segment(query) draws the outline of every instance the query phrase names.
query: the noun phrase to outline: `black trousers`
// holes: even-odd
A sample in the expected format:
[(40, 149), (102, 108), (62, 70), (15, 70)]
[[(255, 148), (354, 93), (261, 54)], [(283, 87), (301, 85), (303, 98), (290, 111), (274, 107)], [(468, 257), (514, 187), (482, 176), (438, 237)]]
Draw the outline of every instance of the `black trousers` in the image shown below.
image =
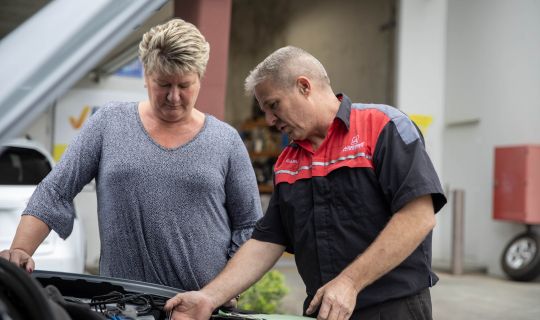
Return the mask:
[(387, 301), (379, 304), (355, 311), (350, 319), (369, 320), (432, 320), (432, 311), (431, 298), (429, 288), (426, 288), (418, 293), (407, 297)]
[[(350, 317), (351, 320), (432, 320), (432, 311), (431, 298), (429, 288), (426, 288), (416, 294), (407, 297), (391, 300), (365, 308), (356, 310)], [(310, 317), (316, 317), (318, 313), (318, 309), (313, 315), (303, 315)], [(304, 310), (307, 306), (307, 298), (304, 304)]]

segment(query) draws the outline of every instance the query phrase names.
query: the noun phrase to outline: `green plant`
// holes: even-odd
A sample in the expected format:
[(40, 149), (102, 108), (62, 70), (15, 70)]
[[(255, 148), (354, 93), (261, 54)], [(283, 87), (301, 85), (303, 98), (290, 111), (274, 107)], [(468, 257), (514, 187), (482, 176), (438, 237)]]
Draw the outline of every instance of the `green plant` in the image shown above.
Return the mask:
[(284, 277), (282, 273), (276, 270), (271, 270), (264, 275), (258, 282), (253, 285), (240, 295), (238, 306), (240, 309), (253, 311), (267, 314), (278, 313), (280, 312), (279, 308), (281, 300), (288, 292), (289, 290), (284, 282)]

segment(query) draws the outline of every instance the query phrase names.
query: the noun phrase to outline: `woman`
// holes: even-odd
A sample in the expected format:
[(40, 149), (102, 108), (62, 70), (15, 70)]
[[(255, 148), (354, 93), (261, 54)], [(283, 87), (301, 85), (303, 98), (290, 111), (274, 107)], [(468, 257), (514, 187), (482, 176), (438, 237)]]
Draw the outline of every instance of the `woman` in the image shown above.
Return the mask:
[(164, 24), (156, 26), (144, 35), (139, 48), (149, 100), (140, 102), (114, 102), (102, 107), (91, 118), (71, 144), (60, 162), (38, 187), (24, 212), (10, 250), (4, 250), (0, 255), (25, 268), (30, 272), (35, 268), (31, 256), (52, 228), (64, 239), (70, 234), (74, 218), (73, 199), (88, 182), (96, 178), (99, 226), (101, 242), (100, 275), (138, 280), (192, 290), (201, 288), (217, 274), (240, 245), (249, 238), (255, 223), (261, 215), (261, 207), (254, 173), (246, 150), (236, 130), (213, 117), (197, 110), (195, 106), (209, 55), (209, 45), (196, 27), (180, 19), (174, 19)]

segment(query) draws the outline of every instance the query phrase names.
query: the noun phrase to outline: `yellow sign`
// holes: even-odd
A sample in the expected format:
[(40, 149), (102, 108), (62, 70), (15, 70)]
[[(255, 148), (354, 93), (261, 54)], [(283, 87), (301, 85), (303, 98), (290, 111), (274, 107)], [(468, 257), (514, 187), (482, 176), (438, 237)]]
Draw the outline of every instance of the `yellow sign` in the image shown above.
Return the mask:
[[(110, 101), (141, 101), (147, 99), (147, 94), (145, 90), (129, 91), (101, 90), (103, 89), (72, 89), (57, 101), (55, 108), (54, 130), (53, 143), (53, 156), (56, 161), (59, 161), (62, 155), (71, 141), (80, 131), (91, 117), (101, 106), (106, 104)], [(143, 84), (141, 79), (141, 89)]]
[(53, 150), (53, 157), (55, 161), (55, 162), (59, 162), (61, 157), (66, 149), (68, 145), (69, 144), (55, 144)]
[(428, 127), (429, 127), (433, 120), (432, 116), (427, 115), (415, 114), (411, 114), (413, 115), (409, 115), (410, 119), (416, 124), (421, 131), (424, 136), (426, 135)]
[(90, 110), (90, 107), (87, 105), (85, 105), (79, 117), (78, 118), (71, 116), (69, 117), (69, 121), (72, 127), (77, 130), (81, 128), (82, 125), (86, 119)]

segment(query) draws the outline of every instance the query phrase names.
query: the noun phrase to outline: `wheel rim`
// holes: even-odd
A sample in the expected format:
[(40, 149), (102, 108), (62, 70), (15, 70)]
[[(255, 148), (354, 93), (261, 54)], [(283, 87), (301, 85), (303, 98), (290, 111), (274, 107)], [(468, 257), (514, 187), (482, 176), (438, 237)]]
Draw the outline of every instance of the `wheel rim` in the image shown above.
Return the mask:
[(514, 269), (519, 269), (524, 267), (532, 261), (536, 254), (537, 248), (536, 244), (533, 239), (527, 238), (522, 238), (512, 244), (509, 248), (506, 255), (506, 262), (508, 266)]

